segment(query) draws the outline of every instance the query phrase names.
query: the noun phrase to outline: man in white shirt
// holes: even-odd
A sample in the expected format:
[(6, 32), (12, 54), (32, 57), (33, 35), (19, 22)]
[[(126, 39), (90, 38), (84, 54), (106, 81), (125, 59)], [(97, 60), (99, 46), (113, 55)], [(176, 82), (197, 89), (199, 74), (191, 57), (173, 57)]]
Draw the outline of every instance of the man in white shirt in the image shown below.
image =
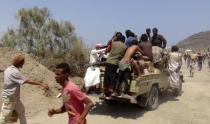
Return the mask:
[(1, 96), (2, 100), (2, 107), (0, 117), (0, 124), (5, 124), (7, 123), (14, 112), (16, 113), (20, 121), (20, 124), (27, 124), (25, 116), (25, 109), (23, 104), (20, 99), (20, 86), (24, 84), (38, 85), (44, 88), (45, 89), (49, 89), (48, 85), (39, 82), (33, 81), (27, 78), (20, 72), (19, 68), (22, 68), (24, 64), (25, 60), (25, 57), (21, 54), (16, 54), (14, 58), (13, 59), (12, 65), (7, 68), (4, 73), (4, 87), (3, 87)]
[(105, 56), (106, 48), (100, 48), (103, 47), (101, 44), (97, 44), (95, 47), (95, 49), (91, 50), (90, 55), (90, 59), (89, 63), (91, 64), (97, 62), (101, 61), (100, 60), (100, 56), (101, 58), (104, 54)]

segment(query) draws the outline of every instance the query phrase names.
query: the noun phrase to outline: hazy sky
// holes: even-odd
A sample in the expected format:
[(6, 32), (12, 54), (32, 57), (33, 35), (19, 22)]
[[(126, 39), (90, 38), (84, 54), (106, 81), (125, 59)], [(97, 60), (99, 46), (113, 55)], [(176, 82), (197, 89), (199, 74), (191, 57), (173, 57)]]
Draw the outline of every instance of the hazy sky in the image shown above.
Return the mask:
[(160, 34), (164, 35), (168, 42), (168, 45), (172, 45), (181, 40), (195, 33), (208, 30), (210, 29), (210, 0), (2, 0), (0, 6), (0, 33), (1, 35), (6, 31), (8, 27), (17, 27), (18, 23), (15, 19), (15, 15), (20, 8), (30, 8), (35, 6), (42, 7), (47, 7), (51, 12), (54, 18), (58, 20), (64, 20), (69, 21), (75, 26), (78, 36), (82, 37), (86, 43), (91, 46), (96, 43), (105, 43), (108, 41), (115, 31), (121, 31), (123, 34), (126, 29), (130, 29), (139, 36), (144, 33), (146, 28), (149, 27), (151, 28), (156, 27), (159, 29)]

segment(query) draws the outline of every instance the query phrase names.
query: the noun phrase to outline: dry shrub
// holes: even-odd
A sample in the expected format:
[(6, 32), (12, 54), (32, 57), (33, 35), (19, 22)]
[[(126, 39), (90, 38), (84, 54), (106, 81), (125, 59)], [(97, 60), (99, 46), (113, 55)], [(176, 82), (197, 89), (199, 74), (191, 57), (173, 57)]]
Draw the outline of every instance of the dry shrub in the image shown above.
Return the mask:
[(72, 46), (71, 50), (68, 50), (70, 51), (66, 53), (61, 55), (55, 54), (48, 55), (47, 57), (41, 59), (41, 58), (39, 59), (40, 63), (41, 63), (51, 70), (54, 70), (57, 64), (64, 62), (69, 64), (71, 71), (71, 76), (78, 76), (83, 77), (85, 72), (85, 70), (83, 70), (82, 65), (87, 64), (89, 60), (89, 51), (90, 51), (85, 45), (82, 41), (77, 41), (79, 42), (74, 42)]

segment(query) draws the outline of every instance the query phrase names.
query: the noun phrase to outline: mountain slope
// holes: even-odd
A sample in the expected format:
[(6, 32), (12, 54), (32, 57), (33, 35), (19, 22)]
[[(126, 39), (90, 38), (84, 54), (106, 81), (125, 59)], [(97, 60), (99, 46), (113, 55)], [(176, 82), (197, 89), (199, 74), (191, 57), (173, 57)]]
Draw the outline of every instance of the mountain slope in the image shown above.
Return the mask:
[(188, 49), (200, 50), (210, 48), (210, 31), (204, 31), (206, 32), (201, 32), (188, 37), (189, 38), (187, 38), (183, 40), (176, 44), (181, 48)]

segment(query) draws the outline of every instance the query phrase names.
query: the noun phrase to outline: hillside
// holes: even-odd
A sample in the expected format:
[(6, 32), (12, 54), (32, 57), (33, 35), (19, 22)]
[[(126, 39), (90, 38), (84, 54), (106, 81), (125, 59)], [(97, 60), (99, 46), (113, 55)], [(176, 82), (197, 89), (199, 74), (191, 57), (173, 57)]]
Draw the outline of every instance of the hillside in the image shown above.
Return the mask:
[[(38, 81), (41, 81), (48, 84), (51, 89), (49, 93), (50, 96), (46, 97), (45, 94), (45, 93), (42, 89), (37, 86), (33, 86), (26, 84), (21, 87), (21, 99), (23, 102), (26, 108), (26, 114), (29, 116), (33, 115), (42, 110), (48, 108), (49, 103), (58, 104), (60, 104), (56, 101), (55, 97), (58, 92), (59, 87), (56, 83), (54, 79), (54, 73), (49, 70), (45, 67), (37, 62), (36, 61), (31, 55), (25, 54), (24, 54), (26, 59), (25, 60), (25, 64), (21, 70), (23, 73), (25, 75), (31, 79)], [(19, 51), (12, 50), (14, 49), (0, 47), (0, 70), (5, 70), (11, 63), (12, 58), (14, 54), (18, 52)], [(0, 72), (0, 91), (2, 90), (3, 82), (3, 72)]]
[(188, 38), (185, 39), (181, 41), (177, 44), (180, 47), (186, 49), (193, 49), (198, 50), (210, 48), (210, 31), (204, 31), (206, 32), (201, 32), (188, 37)]
[[(24, 84), (21, 88), (21, 99), (25, 105), (27, 118), (29, 118), (41, 111), (46, 110), (52, 107), (58, 106), (63, 101), (55, 97), (59, 92), (60, 87), (55, 81), (54, 77), (54, 73), (42, 65), (37, 62), (37, 59), (31, 55), (24, 53), (26, 59), (25, 60), (25, 64), (21, 70), (22, 73), (31, 79), (38, 81), (40, 81), (48, 84), (50, 88), (50, 90), (47, 94), (51, 96), (46, 96), (46, 92), (45, 92), (40, 88), (37, 86), (33, 86), (26, 84)], [(5, 70), (11, 63), (12, 58), (14, 54), (18, 52), (18, 51), (8, 48), (0, 47), (0, 74), (0, 92), (1, 92), (3, 84), (3, 70)], [(77, 80), (77, 83), (81, 83), (81, 79), (79, 78), (75, 78), (72, 80)], [(0, 102), (1, 104), (1, 99)]]

